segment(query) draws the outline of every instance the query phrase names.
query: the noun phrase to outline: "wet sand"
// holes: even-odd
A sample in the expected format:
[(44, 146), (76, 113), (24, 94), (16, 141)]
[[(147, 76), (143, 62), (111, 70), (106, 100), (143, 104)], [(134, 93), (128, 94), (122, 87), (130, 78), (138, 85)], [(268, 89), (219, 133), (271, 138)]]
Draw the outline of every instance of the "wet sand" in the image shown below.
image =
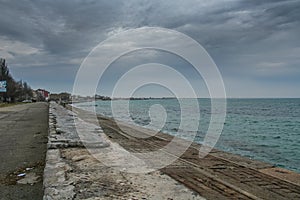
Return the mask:
[[(275, 167), (270, 164), (253, 160), (214, 149), (211, 153), (204, 158), (199, 158), (198, 154), (199, 144), (193, 143), (182, 156), (172, 164), (161, 169), (160, 171), (188, 187), (207, 199), (300, 199), (300, 176), (298, 173)], [(99, 123), (103, 130), (110, 140), (117, 143), (129, 152), (145, 152), (156, 151), (167, 145), (174, 137), (160, 132), (151, 137), (151, 132), (142, 130), (144, 129), (123, 123), (117, 124), (111, 119), (98, 115), (98, 121), (94, 119), (90, 112), (74, 108), (73, 109), (80, 118), (95, 124)], [(132, 136), (135, 135), (139, 135), (138, 139)], [(171, 151), (166, 153), (172, 154)], [(145, 139), (140, 138), (145, 136)]]

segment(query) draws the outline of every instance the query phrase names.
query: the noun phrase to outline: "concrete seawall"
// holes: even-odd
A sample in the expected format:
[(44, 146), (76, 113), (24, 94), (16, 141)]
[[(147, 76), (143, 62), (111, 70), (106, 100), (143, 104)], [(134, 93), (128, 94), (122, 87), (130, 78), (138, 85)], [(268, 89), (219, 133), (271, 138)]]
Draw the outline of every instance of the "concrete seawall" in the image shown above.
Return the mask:
[[(118, 163), (116, 162), (114, 167), (103, 164), (88, 152), (85, 146), (96, 149), (100, 152), (103, 151), (103, 155), (108, 155), (117, 161), (122, 153), (127, 152), (119, 145), (109, 140), (108, 138), (100, 127), (89, 122), (83, 121), (74, 113), (54, 103), (51, 103), (49, 113), (49, 138), (46, 165), (44, 172), (44, 186), (45, 190), (44, 197), (45, 200), (68, 199), (87, 199), (91, 200), (102, 199), (171, 199), (204, 199), (198, 194), (170, 177), (159, 171), (143, 174), (142, 173), (134, 174), (125, 172), (116, 168)], [(87, 134), (94, 134), (98, 136), (97, 142), (93, 141), (83, 141), (76, 133), (74, 122), (79, 127), (83, 128)]]
[[(127, 167), (133, 167), (137, 170), (142, 167), (124, 152), (141, 152), (158, 151), (172, 140), (172, 136), (161, 133), (149, 137), (150, 132), (128, 124), (122, 123), (120, 127), (111, 119), (100, 116), (96, 120), (91, 113), (69, 106), (67, 110), (51, 102), (49, 121), (49, 139), (46, 166), (44, 176), (45, 195), (44, 199), (171, 199), (293, 199), (300, 199), (300, 174), (273, 166), (269, 164), (252, 160), (214, 149), (209, 155), (202, 159), (198, 157), (199, 144), (193, 143), (184, 154), (171, 164), (153, 172), (133, 174), (123, 171), (118, 160), (122, 160), (126, 163), (132, 163)], [(76, 133), (74, 123), (88, 134), (94, 135), (97, 141), (82, 140)], [(109, 166), (104, 162), (107, 155), (116, 162)], [(96, 149), (97, 154), (92, 155), (85, 147)], [(145, 135), (144, 139), (131, 137), (136, 134)]]

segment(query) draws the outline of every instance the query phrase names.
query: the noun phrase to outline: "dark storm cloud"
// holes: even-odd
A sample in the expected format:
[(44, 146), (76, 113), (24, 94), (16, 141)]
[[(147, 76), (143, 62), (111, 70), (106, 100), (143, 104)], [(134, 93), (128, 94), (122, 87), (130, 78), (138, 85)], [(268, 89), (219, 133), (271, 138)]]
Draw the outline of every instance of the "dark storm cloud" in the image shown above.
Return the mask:
[[(125, 29), (147, 26), (157, 26), (174, 29), (183, 32), (195, 39), (206, 48), (218, 65), (223, 75), (228, 77), (229, 82), (235, 83), (241, 80), (234, 76), (244, 75), (246, 79), (258, 80), (262, 77), (286, 74), (285, 78), (289, 79), (289, 74), (300, 75), (299, 63), (300, 44), (299, 40), (300, 30), (300, 1), (294, 1), (213, 1), (178, 1), (170, 0), (160, 1), (156, 0), (146, 1), (133, 0), (123, 1), (70, 0), (64, 1), (55, 0), (47, 1), (18, 1), (2, 0), (0, 18), (0, 56), (7, 58), (15, 74), (21, 76), (23, 69), (28, 66), (31, 71), (36, 67), (45, 68), (72, 66), (77, 69), (83, 59), (93, 47), (113, 33)], [(69, 76), (69, 74), (64, 70), (65, 76)]]
[(70, 49), (82, 47), (83, 44), (90, 45), (93, 39), (103, 40), (106, 32), (109, 28), (118, 27), (160, 26), (175, 29), (183, 27), (184, 31), (194, 36), (203, 34), (207, 35), (210, 32), (223, 30), (222, 34), (218, 33), (214, 33), (216, 41), (221, 46), (220, 40), (230, 37), (235, 38), (248, 36), (249, 31), (254, 39), (267, 36), (271, 32), (298, 25), (300, 17), (299, 11), (299, 3), (291, 1), (276, 1), (272, 2), (250, 1), (235, 1), (224, 4), (217, 1), (213, 3), (204, 1), (188, 1), (184, 2), (178, 1), (130, 1), (126, 2), (120, 1), (26, 1), (21, 3), (18, 1), (5, 1), (0, 4), (2, 8), (0, 21), (2, 25), (0, 31), (1, 34), (11, 39), (29, 42), (35, 45), (43, 44), (45, 49), (53, 53), (60, 53)]
[(222, 45), (221, 40), (230, 39), (227, 37), (244, 39), (248, 37), (256, 39), (262, 38), (273, 32), (298, 25), (300, 17), (299, 11), (299, 3), (295, 2), (285, 1), (281, 2), (242, 1), (227, 2), (226, 4), (216, 2), (205, 4), (204, 1), (188, 1), (184, 2), (168, 1), (127, 1), (129, 2), (118, 1), (26, 1), (22, 3), (13, 1), (6, 1), (1, 3), (2, 7), (1, 20), (2, 28), (0, 33), (12, 39), (44, 45), (45, 49), (53, 53), (60, 53), (65, 51), (83, 47), (83, 43), (88, 47), (93, 39), (98, 39), (97, 41), (104, 39), (105, 33), (109, 28), (120, 27), (162, 26), (168, 28), (178, 29), (182, 28), (186, 32), (194, 36), (204, 34), (203, 38), (207, 37), (208, 33), (214, 31), (223, 30), (223, 34), (217, 33), (212, 33), (216, 42), (220, 46)]
[(90, 44), (88, 38), (94, 39), (97, 35), (101, 37), (102, 31), (113, 25), (113, 21), (116, 21), (118, 11), (112, 9), (112, 5), (108, 5), (104, 2), (96, 4), (95, 2), (91, 1), (78, 2), (72, 1), (26, 1), (22, 3), (14, 1), (1, 2), (2, 11), (0, 21), (3, 26), (0, 30), (1, 35), (5, 36), (12, 40), (17, 40), (30, 43), (34, 46), (42, 46), (44, 50), (55, 54), (66, 53), (69, 51), (84, 48)]

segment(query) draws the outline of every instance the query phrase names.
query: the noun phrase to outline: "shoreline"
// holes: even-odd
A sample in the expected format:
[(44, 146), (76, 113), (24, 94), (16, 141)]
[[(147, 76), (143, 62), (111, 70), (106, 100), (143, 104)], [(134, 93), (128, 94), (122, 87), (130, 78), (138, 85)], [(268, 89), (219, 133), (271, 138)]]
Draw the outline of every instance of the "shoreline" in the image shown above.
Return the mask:
[[(300, 174), (296, 172), (277, 167), (270, 164), (229, 153), (214, 149), (207, 157), (200, 161), (196, 155), (198, 155), (196, 150), (201, 146), (197, 143), (193, 143), (186, 153), (182, 156), (189, 159), (189, 165), (195, 165), (191, 168), (199, 168), (190, 172), (200, 174), (198, 169), (204, 170), (202, 175), (210, 177), (222, 177), (213, 180), (223, 183), (226, 187), (232, 188), (235, 192), (241, 190), (247, 193), (254, 194), (266, 198), (266, 195), (274, 195), (275, 191), (272, 185), (277, 182), (274, 187), (281, 187), (277, 185), (282, 185), (286, 190), (286, 187), (292, 187), (297, 188), (292, 193), (300, 189)], [(101, 126), (110, 139), (120, 144), (122, 147), (130, 149), (130, 144), (128, 145), (132, 141), (119, 136), (117, 135), (125, 135), (121, 133), (111, 119), (97, 114)], [(186, 180), (180, 181), (178, 174), (178, 167), (173, 167), (172, 164), (161, 171), (167, 174), (176, 180), (183, 183), (190, 188), (197, 191), (201, 195), (205, 196), (205, 190), (197, 187), (191, 183), (192, 179), (188, 184)], [(94, 124), (99, 123), (90, 117), (88, 117), (90, 113), (81, 109), (72, 107), (69, 104), (68, 108), (76, 112), (78, 116)], [(164, 133), (158, 133), (159, 136), (166, 140), (162, 144), (166, 144), (166, 141), (169, 142), (172, 136)], [(139, 127), (134, 127), (124, 123), (125, 128), (128, 128), (133, 130), (140, 129)], [(150, 146), (156, 143), (160, 144), (158, 139), (150, 142)], [(143, 143), (145, 149), (148, 143)], [(113, 134), (107, 134), (109, 132), (116, 132)], [(249, 179), (247, 184), (243, 183)], [(132, 146), (136, 145), (134, 141)], [(250, 188), (250, 192), (246, 191)], [(260, 181), (266, 184), (259, 183)], [(252, 187), (248, 188), (250, 184)], [(204, 161), (208, 162), (203, 164)], [(233, 177), (230, 177), (232, 173)], [(285, 186), (286, 184), (291, 186)], [(287, 190), (284, 194), (286, 195)]]
[[(43, 185), (44, 191), (44, 199), (50, 200), (55, 199), (84, 199), (88, 200), (131, 199), (197, 199), (201, 200), (208, 199), (300, 199), (300, 174), (295, 172), (276, 167), (266, 163), (250, 159), (215, 149), (204, 158), (200, 159), (198, 155), (199, 144), (194, 143), (180, 156), (173, 162), (155, 171), (135, 173), (130, 173), (124, 170), (121, 159), (130, 165), (126, 166), (137, 170), (142, 167), (141, 163), (137, 162), (128, 156), (128, 152), (143, 152), (160, 151), (162, 147), (169, 143), (173, 137), (165, 133), (159, 133), (151, 137), (135, 139), (136, 134), (152, 134), (151, 130), (147, 130), (124, 123), (120, 125), (121, 131), (113, 120), (106, 117), (99, 116), (95, 120), (92, 113), (67, 105), (68, 109), (51, 102), (49, 110), (45, 104), (43, 110), (37, 109), (40, 104), (35, 103), (2, 109), (4, 118), (16, 114), (22, 117), (30, 115), (33, 119), (22, 120), (14, 125), (17, 131), (24, 131), (25, 129), (20, 127), (20, 123), (31, 123), (35, 120), (43, 120), (38, 116), (43, 116), (45, 128), (49, 128), (46, 155), (45, 168), (43, 172), (43, 184), (35, 182), (31, 174), (36, 173), (37, 165), (32, 170), (30, 165), (25, 170), (26, 176), (18, 178), (16, 185), (5, 186), (10, 190), (16, 187), (34, 188)], [(75, 123), (89, 135), (97, 134), (99, 140), (82, 141), (76, 133)], [(35, 123), (36, 127), (27, 126), (34, 130), (38, 130), (39, 123)], [(36, 139), (40, 137), (37, 133), (33, 132)], [(16, 191), (15, 195), (26, 195)], [(129, 135), (121, 130), (130, 131)], [(7, 121), (13, 123), (17, 119)], [(93, 150), (88, 151), (87, 146)], [(33, 158), (26, 159), (31, 162)], [(104, 162), (107, 157), (109, 162)], [(15, 112), (7, 112), (11, 109)], [(39, 113), (34, 116), (35, 111)], [(167, 151), (163, 153), (173, 153)], [(43, 191), (41, 186), (41, 196)]]
[[(116, 143), (112, 142), (105, 134), (101, 128), (91, 123), (81, 120), (78, 115), (54, 103), (50, 103), (49, 122), (49, 135), (46, 165), (44, 172), (44, 185), (45, 189), (44, 198), (48, 200), (55, 199), (86, 199), (90, 200), (129, 199), (187, 199), (204, 200), (201, 196), (160, 171), (156, 171), (147, 173), (127, 173), (118, 167), (118, 159), (127, 159), (125, 150)], [(80, 127), (89, 135), (95, 135), (99, 137), (97, 141), (91, 140), (82, 145), (83, 140), (75, 134), (75, 124)], [(103, 159), (108, 156), (112, 159), (112, 165), (107, 165), (99, 160), (99, 155)], [(88, 147), (98, 150), (98, 155), (92, 154), (84, 147), (87, 145), (92, 145)]]
[[(299, 180), (295, 180), (298, 182), (292, 181), (290, 181), (300, 185), (300, 174), (296, 171), (281, 167), (279, 167), (271, 163), (269, 163), (259, 160), (249, 158), (238, 154), (234, 154), (226, 151), (215, 148), (211, 150), (212, 154), (220, 155), (224, 159), (228, 158), (231, 162), (240, 162), (236, 164), (242, 165), (245, 167), (256, 169), (274, 169), (280, 172), (277, 175), (279, 176), (277, 177), (281, 177), (281, 171), (284, 173), (288, 173), (293, 174), (291, 178), (289, 179), (293, 179), (294, 175), (297, 174), (299, 175)], [(117, 122), (132, 129), (143, 131), (141, 130), (147, 130), (151, 132), (156, 132), (156, 130), (148, 129), (138, 126), (121, 121)], [(168, 133), (158, 131), (161, 136), (155, 136), (153, 137), (164, 138), (162, 139), (167, 138), (169, 139), (174, 137), (174, 136)], [(113, 118), (101, 115), (102, 114), (96, 114), (100, 124), (101, 126), (101, 124), (100, 120), (104, 120), (115, 121)], [(200, 149), (201, 145), (200, 143), (192, 142), (190, 147), (198, 151)], [(84, 112), (90, 112), (73, 106), (69, 107), (65, 107), (73, 111), (75, 110), (79, 111), (80, 110)], [(271, 174), (276, 176), (276, 172)], [(185, 140), (185, 139), (180, 138), (180, 139)], [(289, 181), (288, 179), (285, 181)]]
[[(249, 156), (245, 155), (239, 154), (239, 152), (231, 152), (231, 151), (220, 148), (214, 147), (214, 151), (215, 150), (238, 156), (249, 159), (249, 160), (253, 160), (268, 164), (269, 165), (275, 168), (279, 168), (285, 170), (291, 171), (295, 173), (299, 174), (300, 172), (298, 168), (294, 168), (290, 166), (284, 166), (280, 164), (276, 163), (276, 161), (266, 161), (266, 159), (262, 157), (258, 158), (254, 155)], [(144, 129), (143, 126), (139, 126), (135, 124), (129, 123), (125, 121), (118, 120), (118, 122), (129, 125), (130, 126), (139, 128)], [(101, 114), (97, 113), (95, 114), (100, 118), (106, 119), (114, 121), (114, 120), (116, 120), (109, 116), (105, 116)], [(70, 106), (70, 108), (67, 108), (72, 110), (72, 108), (79, 109), (89, 112), (92, 112), (90, 111), (89, 111), (72, 104), (68, 104), (67, 107)], [(165, 132), (158, 131), (162, 134), (166, 134), (172, 137), (174, 136), (171, 132), (163, 131)], [(196, 148), (200, 148), (201, 144), (202, 143), (198, 142), (193, 141), (193, 143), (197, 144), (199, 146)], [(157, 131), (159, 130), (152, 129), (148, 129), (151, 131)], [(258, 98), (261, 99), (266, 99), (264, 98)], [(207, 98), (203, 98), (201, 99), (205, 99)], [(123, 100), (125, 99), (121, 99), (119, 100)], [(271, 99), (273, 98), (268, 98)]]

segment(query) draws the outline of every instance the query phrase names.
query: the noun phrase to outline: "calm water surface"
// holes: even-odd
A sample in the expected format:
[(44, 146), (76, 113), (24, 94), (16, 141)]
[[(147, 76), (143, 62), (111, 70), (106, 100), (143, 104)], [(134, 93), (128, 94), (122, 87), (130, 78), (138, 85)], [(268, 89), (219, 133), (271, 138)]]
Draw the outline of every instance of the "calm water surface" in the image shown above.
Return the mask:
[[(223, 131), (219, 140), (216, 146), (218, 149), (263, 161), (282, 167), (296, 171), (300, 173), (300, 99), (227, 99), (227, 113)], [(151, 99), (149, 100), (132, 100), (129, 104), (131, 121), (139, 125), (144, 126), (150, 124), (149, 109), (152, 105), (160, 104), (166, 110), (167, 118), (162, 131), (171, 134), (176, 134), (179, 128), (181, 113), (179, 103), (177, 99)], [(211, 103), (209, 99), (198, 99), (200, 110), (200, 115), (199, 128), (195, 138), (189, 138), (189, 129), (186, 130), (186, 138), (201, 143), (206, 133), (209, 124)], [(91, 111), (95, 109), (97, 113), (108, 116), (112, 116), (111, 107), (111, 101), (98, 101), (94, 102), (79, 103), (75, 106)], [(192, 114), (195, 108), (192, 105), (186, 109), (191, 113), (189, 121), (192, 123), (196, 122)], [(114, 101), (119, 108), (124, 108), (125, 102), (127, 102), (123, 100)], [(126, 121), (126, 112), (117, 117), (121, 120)], [(190, 100), (188, 99), (182, 99), (188, 105)], [(152, 116), (156, 118), (161, 116)]]

